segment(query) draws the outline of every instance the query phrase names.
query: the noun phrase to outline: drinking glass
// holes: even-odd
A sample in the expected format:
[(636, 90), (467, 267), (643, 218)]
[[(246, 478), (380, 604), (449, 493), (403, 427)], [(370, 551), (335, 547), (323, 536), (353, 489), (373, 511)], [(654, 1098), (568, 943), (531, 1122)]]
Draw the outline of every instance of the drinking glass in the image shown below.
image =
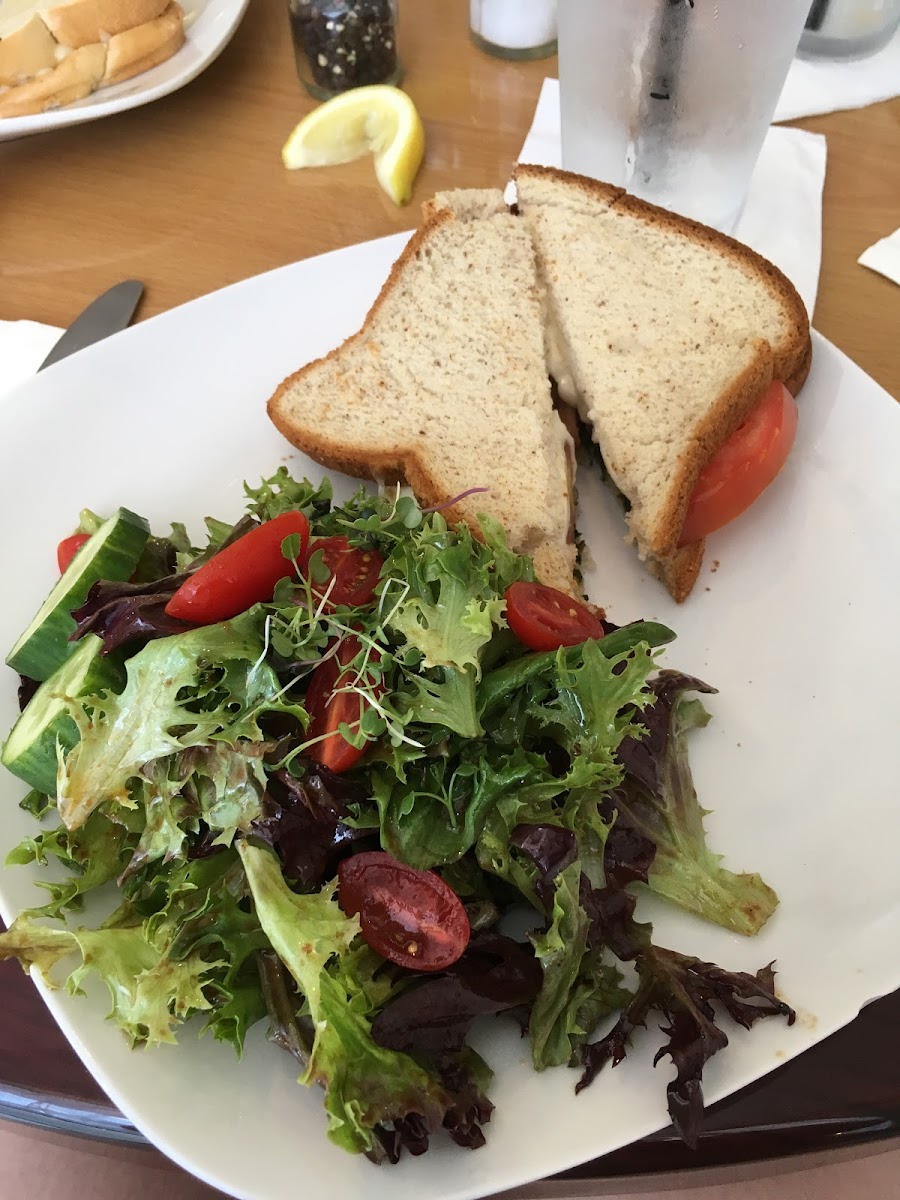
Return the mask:
[(814, 0), (800, 42), (799, 53), (806, 56), (848, 59), (865, 57), (884, 48), (900, 27), (900, 0)]
[(623, 187), (635, 195), (730, 233), (746, 200), (750, 178), (810, 8), (808, 0), (559, 0), (558, 25), (563, 167)]

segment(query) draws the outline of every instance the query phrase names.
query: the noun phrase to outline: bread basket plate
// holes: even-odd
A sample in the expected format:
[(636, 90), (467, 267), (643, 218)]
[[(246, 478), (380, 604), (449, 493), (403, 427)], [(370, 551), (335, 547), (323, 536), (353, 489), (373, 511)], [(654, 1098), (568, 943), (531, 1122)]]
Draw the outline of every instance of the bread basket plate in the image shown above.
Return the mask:
[[(743, 939), (642, 897), (638, 916), (654, 920), (658, 943), (745, 971), (776, 960), (780, 991), (798, 1011), (797, 1024), (766, 1020), (748, 1034), (725, 1022), (731, 1044), (708, 1065), (703, 1083), (708, 1104), (745, 1086), (850, 1022), (867, 1002), (900, 986), (900, 877), (898, 873), (900, 742), (896, 736), (896, 682), (900, 653), (896, 603), (900, 590), (900, 407), (843, 354), (817, 335), (812, 372), (801, 397), (798, 444), (783, 474), (744, 518), (709, 540), (706, 567), (688, 603), (676, 606), (623, 543), (621, 514), (596, 478), (581, 467), (579, 525), (589, 549), (587, 589), (617, 623), (639, 617), (661, 619), (680, 633), (665, 660), (718, 685), (708, 729), (693, 735), (692, 759), (712, 845), (732, 868), (758, 870), (780, 894), (781, 907), (756, 940)], [(138, 325), (43, 372), (0, 403), (0, 546), (8, 574), (0, 611), (0, 646), (11, 646), (54, 580), (53, 548), (84, 505), (103, 513), (125, 504), (162, 529), (178, 518), (197, 531), (206, 513), (232, 520), (243, 510), (242, 481), (270, 474), (284, 461), (295, 473), (322, 474), (284, 442), (265, 417), (264, 403), (282, 378), (356, 329), (405, 241), (402, 234), (309, 260), (243, 282)], [(48, 1005), (81, 1060), (130, 1121), (173, 1160), (228, 1195), (255, 1200), (293, 1200), (299, 1188), (320, 1200), (465, 1200), (522, 1184), (597, 1157), (665, 1125), (669, 1062), (650, 1065), (662, 1037), (652, 1022), (624, 1063), (575, 1097), (576, 1072), (561, 1068), (537, 1075), (512, 1024), (492, 1021), (478, 1031), (476, 1045), (496, 1070), (487, 1146), (470, 1153), (437, 1136), (429, 1153), (388, 1169), (345, 1154), (327, 1142), (320, 1094), (297, 1087), (293, 1061), (254, 1028), (241, 1063), (225, 1047), (186, 1028), (177, 1047), (135, 1053), (105, 1016), (109, 1005), (100, 986), (77, 998), (41, 988)], [(33, 819), (16, 807), (25, 787), (8, 774), (0, 779), (0, 851), (33, 832)], [(0, 868), (0, 909), (5, 920), (38, 901), (34, 867)], [(9, 728), (16, 713), (16, 679), (0, 679), (0, 727)]]
[[(180, 0), (185, 16), (185, 41), (183, 46), (167, 61), (124, 82), (100, 89), (85, 99), (61, 108), (39, 114), (0, 119), (0, 143), (27, 135), (84, 123), (140, 106), (167, 95), (188, 84), (210, 65), (230, 41), (248, 6), (250, 0)], [(0, 0), (0, 18), (5, 11)]]

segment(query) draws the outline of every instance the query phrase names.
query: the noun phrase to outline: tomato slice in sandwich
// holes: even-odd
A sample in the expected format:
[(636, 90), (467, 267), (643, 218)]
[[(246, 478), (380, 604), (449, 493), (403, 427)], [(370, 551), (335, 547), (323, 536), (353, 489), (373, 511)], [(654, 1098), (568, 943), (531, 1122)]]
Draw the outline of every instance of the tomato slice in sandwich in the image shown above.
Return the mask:
[(776, 477), (785, 463), (794, 441), (797, 425), (797, 408), (794, 399), (782, 382), (774, 381), (750, 416), (720, 448), (701, 474), (690, 500), (680, 540), (681, 545), (700, 540), (737, 517), (754, 502)]

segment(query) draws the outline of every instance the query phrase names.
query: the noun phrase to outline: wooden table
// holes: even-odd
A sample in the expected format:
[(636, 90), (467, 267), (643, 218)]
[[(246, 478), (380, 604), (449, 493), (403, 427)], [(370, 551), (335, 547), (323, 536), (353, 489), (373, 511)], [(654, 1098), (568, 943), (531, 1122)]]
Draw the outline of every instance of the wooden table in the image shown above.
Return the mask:
[[(148, 284), (141, 315), (156, 313), (248, 276), (337, 247), (414, 226), (418, 203), (442, 187), (503, 185), (531, 120), (543, 77), (556, 74), (556, 60), (511, 64), (484, 56), (467, 41), (467, 0), (401, 0), (401, 55), (406, 68), (406, 88), (418, 106), (426, 127), (428, 150), (411, 208), (398, 210), (377, 188), (369, 161), (321, 171), (288, 173), (281, 165), (280, 148), (291, 127), (313, 105), (297, 83), (289, 39), (285, 0), (253, 0), (241, 27), (218, 61), (187, 88), (151, 105), (101, 121), (0, 146), (0, 318), (30, 318), (64, 326), (92, 297), (121, 278), (136, 276)], [(900, 393), (900, 356), (895, 352), (900, 296), (895, 284), (857, 265), (859, 252), (900, 225), (900, 100), (798, 123), (828, 136), (829, 165), (825, 189), (823, 274), (815, 325), (895, 395)]]
[[(157, 313), (247, 276), (317, 253), (414, 226), (418, 209), (396, 209), (378, 189), (368, 161), (318, 172), (286, 173), (278, 153), (286, 135), (311, 104), (296, 82), (284, 0), (253, 0), (244, 22), (219, 60), (186, 89), (147, 107), (80, 127), (0, 145), (0, 319), (29, 318), (65, 326), (92, 297), (123, 277), (138, 277), (148, 285), (141, 316)], [(687, 1152), (668, 1131), (571, 1174), (582, 1178), (742, 1161), (854, 1141), (863, 1142), (900, 1130), (900, 1081), (895, 1070), (900, 1039), (900, 997), (873, 1004), (855, 1024), (754, 1087), (714, 1108), (699, 1153)], [(420, 109), (428, 136), (427, 160), (416, 186), (417, 203), (443, 187), (503, 185), (529, 125), (543, 77), (557, 73), (555, 60), (519, 65), (490, 59), (469, 46), (465, 0), (401, 0), (401, 52), (407, 71), (405, 85)], [(829, 164), (825, 192), (823, 273), (815, 324), (889, 390), (900, 395), (900, 357), (896, 350), (900, 295), (895, 285), (855, 263), (861, 250), (900, 224), (900, 101), (799, 123), (828, 136)], [(19, 1106), (21, 1119), (128, 1140), (135, 1134), (106, 1104), (16, 966), (5, 963), (0, 971), (0, 1084), (6, 1116)]]

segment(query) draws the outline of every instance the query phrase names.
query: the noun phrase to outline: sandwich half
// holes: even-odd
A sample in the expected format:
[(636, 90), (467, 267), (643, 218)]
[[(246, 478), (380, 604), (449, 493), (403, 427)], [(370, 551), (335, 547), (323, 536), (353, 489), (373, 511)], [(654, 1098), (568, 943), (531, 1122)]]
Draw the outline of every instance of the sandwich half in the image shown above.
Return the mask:
[[(289, 441), (327, 468), (386, 482), (407, 482), (423, 506), (445, 505), (448, 522), (465, 522), (478, 534), (478, 513), (487, 513), (504, 524), (512, 548), (533, 558), (538, 579), (565, 592), (576, 592), (572, 515), (572, 440), (553, 408), (545, 361), (544, 338), (545, 300), (527, 224), (510, 213), (499, 191), (446, 192), (425, 207), (425, 221), (399, 258), (360, 331), (324, 358), (311, 363), (283, 382), (269, 402), (269, 417)], [(467, 496), (470, 488), (488, 489)]]
[(522, 165), (515, 170), (518, 209), (532, 237), (545, 294), (547, 364), (564, 400), (575, 405), (600, 449), (608, 475), (628, 503), (627, 525), (640, 557), (679, 602), (687, 596), (697, 579), (703, 555), (703, 541), (680, 544), (689, 500), (701, 474), (719, 448), (749, 416), (774, 378), (796, 395), (810, 370), (811, 346), (807, 312), (793, 285), (771, 264), (738, 242), (703, 226), (640, 201), (617, 188), (557, 170)]

